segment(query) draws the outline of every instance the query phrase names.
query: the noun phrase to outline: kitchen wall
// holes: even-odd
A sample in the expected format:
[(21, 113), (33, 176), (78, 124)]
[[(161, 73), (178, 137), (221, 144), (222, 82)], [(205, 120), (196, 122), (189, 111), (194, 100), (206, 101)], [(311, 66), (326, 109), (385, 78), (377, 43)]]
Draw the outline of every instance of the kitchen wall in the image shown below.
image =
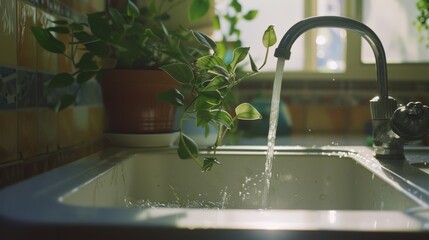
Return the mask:
[(103, 124), (103, 110), (98, 86), (94, 83), (88, 85), (79, 98), (79, 103), (73, 107), (58, 113), (51, 110), (52, 105), (49, 101), (44, 86), (54, 73), (71, 69), (71, 63), (63, 57), (48, 52), (40, 48), (36, 43), (30, 31), (30, 25), (47, 25), (49, 20), (54, 20), (61, 17), (72, 18), (82, 17), (82, 13), (90, 12), (104, 9), (104, 1), (66, 0), (0, 0), (0, 14), (1, 18), (0, 33), (0, 187), (4, 186), (35, 175), (72, 161), (100, 150), (103, 146), (102, 134)]

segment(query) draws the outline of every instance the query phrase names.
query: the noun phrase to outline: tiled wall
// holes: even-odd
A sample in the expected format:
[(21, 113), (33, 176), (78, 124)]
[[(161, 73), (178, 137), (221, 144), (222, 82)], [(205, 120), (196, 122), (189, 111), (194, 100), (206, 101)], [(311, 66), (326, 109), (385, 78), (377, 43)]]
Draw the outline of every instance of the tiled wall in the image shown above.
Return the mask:
[[(371, 119), (369, 107), (369, 102), (377, 93), (376, 81), (372, 80), (364, 81), (350, 81), (337, 79), (336, 81), (324, 81), (284, 80), (282, 89), (281, 96), (289, 111), (293, 125), (292, 134), (301, 134), (310, 132), (317, 134), (353, 134), (366, 135), (371, 134)], [(389, 82), (389, 94), (398, 100), (399, 104), (405, 104), (411, 101), (420, 101), (429, 105), (429, 74), (428, 81), (415, 81)], [(245, 101), (252, 102), (255, 97), (260, 98), (271, 99), (272, 85), (272, 81), (266, 81), (264, 82), (247, 82), (241, 85), (239, 91), (237, 91), (241, 101)], [(244, 127), (249, 127), (248, 131), (251, 132), (252, 126), (245, 122)], [(423, 141), (427, 144), (428, 138)], [(264, 116), (266, 119), (270, 116)]]
[(52, 111), (44, 86), (54, 73), (71, 69), (71, 64), (63, 57), (47, 52), (38, 46), (30, 31), (32, 25), (48, 26), (49, 21), (65, 17), (71, 19), (81, 17), (83, 13), (95, 11), (104, 9), (104, 1), (66, 0), (0, 0), (0, 14), (1, 18), (0, 33), (0, 187), (13, 183), (64, 164), (97, 151), (103, 147), (102, 135), (103, 123), (103, 109), (101, 105), (99, 89), (97, 84), (89, 84), (77, 105), (59, 113)]

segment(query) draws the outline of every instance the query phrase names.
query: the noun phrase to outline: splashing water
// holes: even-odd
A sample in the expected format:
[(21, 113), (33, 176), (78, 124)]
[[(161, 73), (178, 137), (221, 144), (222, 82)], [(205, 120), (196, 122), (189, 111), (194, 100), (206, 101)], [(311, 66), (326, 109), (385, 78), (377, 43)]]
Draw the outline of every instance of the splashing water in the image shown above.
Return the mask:
[(279, 110), (281, 89), (283, 73), (285, 58), (279, 58), (277, 63), (274, 82), (273, 87), (273, 91), (271, 103), (270, 118), (270, 123), (267, 142), (267, 151), (265, 167), (264, 178), (264, 187), (262, 197), (262, 202), (261, 207), (264, 209), (268, 207), (268, 197), (270, 185), (270, 181), (272, 173), (272, 164), (274, 157), (274, 149), (276, 137), (276, 133), (278, 121)]

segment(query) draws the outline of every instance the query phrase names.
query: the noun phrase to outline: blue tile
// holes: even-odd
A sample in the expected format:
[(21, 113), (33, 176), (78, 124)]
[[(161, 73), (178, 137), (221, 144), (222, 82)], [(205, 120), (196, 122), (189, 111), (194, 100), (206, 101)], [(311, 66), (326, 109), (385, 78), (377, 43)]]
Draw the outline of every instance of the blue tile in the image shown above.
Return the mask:
[(37, 105), (37, 76), (36, 72), (18, 69), (17, 72), (17, 108), (27, 108), (36, 107)]
[(48, 90), (47, 90), (46, 86), (52, 78), (53, 78), (54, 74), (46, 73), (39, 73), (41, 72), (37, 73), (37, 106), (40, 107), (52, 107), (54, 104), (51, 99), (52, 97)]
[(0, 66), (0, 110), (11, 110), (16, 109), (17, 105), (16, 101), (17, 89), (17, 77), (16, 70), (17, 69), (8, 67)]

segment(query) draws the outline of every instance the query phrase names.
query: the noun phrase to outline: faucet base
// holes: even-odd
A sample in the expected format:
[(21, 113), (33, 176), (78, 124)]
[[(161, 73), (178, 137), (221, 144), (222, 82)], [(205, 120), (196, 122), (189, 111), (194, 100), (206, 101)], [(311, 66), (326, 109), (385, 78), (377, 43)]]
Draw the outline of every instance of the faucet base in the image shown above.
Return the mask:
[(374, 146), (374, 157), (379, 160), (404, 160), (405, 158), (404, 154), (403, 153), (403, 148), (387, 148), (379, 146)]

